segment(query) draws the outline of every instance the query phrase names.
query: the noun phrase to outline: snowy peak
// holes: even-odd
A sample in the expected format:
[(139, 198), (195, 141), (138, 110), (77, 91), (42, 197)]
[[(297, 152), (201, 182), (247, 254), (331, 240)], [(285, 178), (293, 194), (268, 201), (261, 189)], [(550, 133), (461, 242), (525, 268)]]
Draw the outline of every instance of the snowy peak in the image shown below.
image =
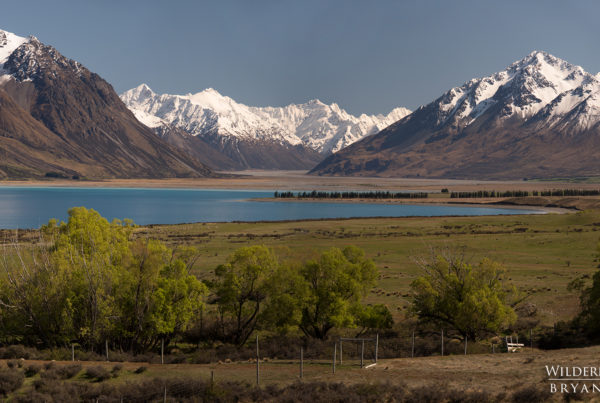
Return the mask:
[(20, 46), (28, 41), (28, 39), (0, 29), (0, 70), (3, 64), (7, 61), (10, 55)]
[(147, 84), (143, 83), (137, 87), (132, 89), (127, 92), (131, 94), (130, 95), (131, 99), (146, 99), (152, 97), (156, 95), (152, 90)]
[(562, 94), (572, 91), (580, 87), (598, 81), (596, 77), (586, 72), (579, 66), (573, 65), (546, 52), (540, 51), (534, 51), (521, 60), (513, 63), (504, 70), (486, 77), (471, 80), (460, 87), (453, 88), (444, 94), (438, 101), (439, 112), (436, 124), (440, 127), (445, 126), (459, 130), (469, 125), (491, 107), (496, 105), (501, 112), (498, 118), (503, 119), (515, 116), (526, 119), (532, 117)]
[(449, 90), (432, 102), (420, 108), (404, 119), (373, 136), (364, 139), (325, 159), (310, 172), (319, 175), (335, 175), (471, 179), (507, 179), (597, 176), (600, 172), (598, 153), (600, 145), (600, 81), (598, 76), (587, 73), (584, 69), (545, 52), (535, 51), (498, 72), (485, 77), (470, 80), (463, 85)]
[(407, 115), (411, 112), (405, 108), (396, 108), (387, 115), (370, 116), (364, 114), (358, 117), (351, 115), (334, 103), (329, 106), (317, 99), (301, 104), (293, 104), (282, 107), (252, 107), (239, 103), (210, 87), (198, 93), (182, 95), (155, 94), (147, 85), (143, 84), (122, 94), (121, 98), (143, 123), (152, 127), (169, 124), (182, 129), (192, 135), (206, 137), (235, 138), (252, 141), (270, 141), (294, 146), (302, 145), (321, 153), (334, 152), (364, 137), (375, 133)]

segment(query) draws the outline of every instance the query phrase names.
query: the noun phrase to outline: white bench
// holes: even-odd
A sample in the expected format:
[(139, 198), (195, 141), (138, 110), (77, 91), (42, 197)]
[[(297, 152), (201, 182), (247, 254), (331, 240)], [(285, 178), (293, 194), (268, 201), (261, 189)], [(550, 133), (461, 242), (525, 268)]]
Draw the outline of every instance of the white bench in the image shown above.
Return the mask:
[(512, 336), (507, 336), (506, 339), (507, 352), (517, 352), (521, 350), (524, 346), (524, 344), (522, 343), (518, 343), (518, 335), (515, 343), (514, 341), (513, 343)]

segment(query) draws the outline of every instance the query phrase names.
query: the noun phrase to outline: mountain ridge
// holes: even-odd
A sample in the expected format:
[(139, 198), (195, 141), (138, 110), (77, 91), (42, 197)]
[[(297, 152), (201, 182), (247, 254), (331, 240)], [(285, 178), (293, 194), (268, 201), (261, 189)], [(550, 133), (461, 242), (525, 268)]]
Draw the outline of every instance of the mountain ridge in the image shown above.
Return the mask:
[[(142, 84), (123, 93), (121, 97), (127, 106), (148, 126), (158, 128), (168, 125), (175, 126), (193, 136), (200, 136), (205, 141), (215, 145), (234, 159), (242, 159), (246, 157), (241, 153), (236, 156), (229, 150), (253, 144), (267, 144), (271, 147), (282, 147), (302, 151), (306, 155), (304, 168), (310, 168), (331, 152), (342, 148), (385, 127), (411, 112), (405, 108), (396, 108), (386, 115), (369, 115), (363, 114), (357, 117), (348, 113), (336, 104), (327, 105), (318, 100), (312, 100), (302, 104), (292, 104), (282, 107), (254, 107), (241, 104), (211, 88), (192, 94), (181, 95), (157, 94), (146, 84)], [(241, 164), (246, 167), (257, 168), (251, 164)]]
[(327, 158), (314, 168), (310, 173), (320, 175), (397, 176), (443, 178), (518, 179), (529, 177), (573, 176), (599, 174), (598, 154), (594, 151), (600, 144), (600, 82), (597, 77), (576, 66), (543, 51), (533, 51), (524, 58), (511, 64), (504, 70), (481, 78), (469, 80), (461, 86), (452, 88), (430, 103), (420, 107), (411, 114), (378, 133), (358, 142)]
[(151, 130), (138, 121), (120, 99), (111, 85), (76, 61), (65, 57), (52, 46), (45, 45), (32, 35), (26, 39), (0, 29), (0, 90), (2, 94), (0, 109), (2, 120), (0, 135), (0, 152), (4, 157), (0, 163), (0, 177), (19, 178), (52, 176), (69, 177), (110, 178), (114, 177), (125, 178), (138, 177), (142, 178), (205, 176), (213, 174), (206, 166), (163, 141)]

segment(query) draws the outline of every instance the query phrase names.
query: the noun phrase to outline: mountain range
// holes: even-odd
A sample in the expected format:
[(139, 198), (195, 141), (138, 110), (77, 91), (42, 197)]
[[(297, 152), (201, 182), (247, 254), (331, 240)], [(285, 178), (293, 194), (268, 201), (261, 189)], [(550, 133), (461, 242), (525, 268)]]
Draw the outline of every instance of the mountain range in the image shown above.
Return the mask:
[(110, 84), (77, 62), (65, 57), (52, 47), (44, 44), (32, 36), (25, 38), (0, 30), (0, 178), (30, 178), (53, 177), (84, 178), (133, 178), (196, 177), (212, 175), (212, 171), (201, 162), (164, 141), (150, 129), (138, 121), (120, 99)]
[[(207, 145), (227, 158), (220, 161), (209, 160), (212, 166), (223, 169), (233, 168), (242, 169), (251, 168), (274, 169), (308, 169), (313, 167), (326, 156), (386, 127), (410, 113), (406, 108), (396, 108), (386, 115), (367, 115), (353, 116), (335, 104), (328, 105), (316, 99), (303, 104), (293, 104), (282, 107), (252, 107), (237, 102), (213, 89), (208, 89), (195, 94), (180, 95), (156, 94), (145, 83), (122, 94), (121, 98), (141, 122), (154, 129), (169, 142), (183, 146), (195, 155)], [(184, 134), (197, 138), (194, 143)]]
[(501, 71), (448, 90), (438, 98), (412, 112), (404, 108), (396, 108), (386, 115), (351, 115), (335, 104), (328, 105), (318, 100), (278, 107), (256, 107), (244, 105), (212, 89), (185, 95), (157, 94), (144, 84), (118, 95), (109, 83), (76, 61), (66, 58), (55, 49), (32, 36), (25, 38), (0, 30), (0, 178), (143, 178), (198, 177), (215, 175), (213, 170), (262, 169), (312, 169), (310, 173), (318, 175), (338, 175), (475, 179), (507, 179), (599, 176), (600, 171), (600, 77), (543, 51), (535, 51)]
[(504, 70), (486, 77), (471, 80), (459, 87), (452, 88), (436, 99), (378, 133), (355, 143), (328, 157), (312, 170), (312, 174), (400, 177), (507, 179), (595, 176), (600, 174), (600, 74), (594, 75), (577, 66), (541, 51), (534, 51), (523, 59), (512, 64)]

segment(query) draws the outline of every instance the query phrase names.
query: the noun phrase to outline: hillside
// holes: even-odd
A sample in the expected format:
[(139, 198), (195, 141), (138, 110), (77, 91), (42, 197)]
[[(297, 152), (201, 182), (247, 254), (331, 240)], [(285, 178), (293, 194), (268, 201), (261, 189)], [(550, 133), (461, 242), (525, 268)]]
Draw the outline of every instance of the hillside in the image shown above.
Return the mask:
[(600, 163), (598, 151), (600, 144), (600, 82), (597, 77), (572, 64), (544, 52), (536, 51), (502, 71), (483, 78), (470, 80), (462, 86), (451, 89), (434, 101), (375, 135), (358, 142), (330, 156), (310, 172), (319, 175), (337, 175), (482, 179), (508, 179), (592, 176), (600, 174)]
[(34, 37), (22, 38), (4, 31), (0, 31), (0, 153), (0, 178), (78, 177), (93, 178), (136, 178), (197, 177), (211, 175), (211, 170), (196, 159), (178, 150), (159, 138), (154, 132), (138, 121), (122, 102), (109, 83), (77, 62), (63, 56), (54, 48), (44, 44)]

